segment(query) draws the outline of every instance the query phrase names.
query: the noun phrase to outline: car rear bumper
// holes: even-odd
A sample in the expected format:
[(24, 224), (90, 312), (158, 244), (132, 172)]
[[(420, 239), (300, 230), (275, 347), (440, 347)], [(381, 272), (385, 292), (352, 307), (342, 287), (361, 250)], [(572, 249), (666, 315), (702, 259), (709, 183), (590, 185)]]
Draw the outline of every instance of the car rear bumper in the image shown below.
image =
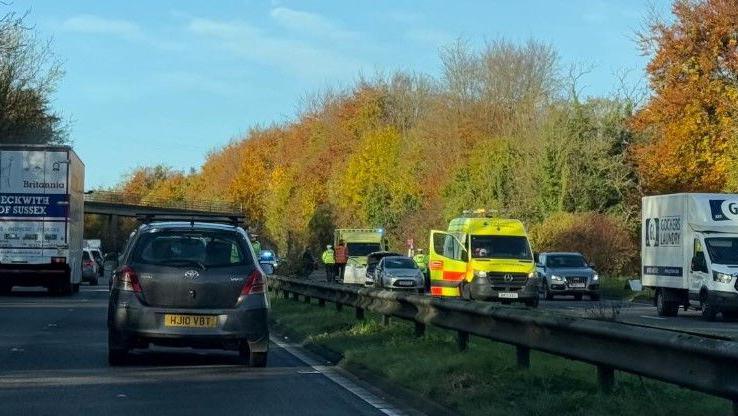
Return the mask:
[[(128, 302), (111, 303), (109, 308), (108, 327), (124, 344), (136, 346), (145, 346), (150, 343), (158, 345), (203, 348), (237, 349), (239, 342), (246, 341), (252, 351), (268, 351), (268, 311), (267, 307), (254, 309), (237, 308), (231, 309), (186, 309), (147, 307), (133, 300)], [(172, 314), (206, 316), (214, 316), (217, 320), (217, 326), (209, 328), (170, 327), (165, 324), (165, 314)]]

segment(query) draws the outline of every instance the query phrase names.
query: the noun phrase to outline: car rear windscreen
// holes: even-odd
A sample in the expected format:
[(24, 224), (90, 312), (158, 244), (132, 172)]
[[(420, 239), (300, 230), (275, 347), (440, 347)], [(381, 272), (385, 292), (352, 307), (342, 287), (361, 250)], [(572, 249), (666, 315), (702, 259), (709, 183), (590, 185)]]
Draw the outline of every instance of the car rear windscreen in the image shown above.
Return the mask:
[(205, 268), (234, 266), (251, 264), (252, 260), (250, 256), (245, 255), (244, 240), (239, 234), (230, 232), (203, 230), (167, 230), (152, 232), (142, 235), (136, 244), (133, 254), (133, 261), (139, 263), (164, 266), (183, 267), (199, 266)]
[(385, 268), (392, 269), (416, 269), (417, 267), (416, 263), (412, 259), (408, 258), (386, 258), (384, 262)]

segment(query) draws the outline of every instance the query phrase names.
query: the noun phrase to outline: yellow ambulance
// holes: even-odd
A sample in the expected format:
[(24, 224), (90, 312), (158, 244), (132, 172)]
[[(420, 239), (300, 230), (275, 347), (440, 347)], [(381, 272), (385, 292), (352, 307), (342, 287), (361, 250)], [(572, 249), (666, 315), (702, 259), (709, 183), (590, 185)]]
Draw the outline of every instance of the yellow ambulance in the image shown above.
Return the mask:
[(532, 252), (525, 228), (521, 221), (513, 219), (495, 218), (491, 211), (482, 210), (464, 212), (464, 216), (451, 220), (447, 231), (431, 231), (429, 257), (429, 265), (432, 296), (461, 297), (465, 299), (499, 301), (505, 303), (522, 302), (531, 307), (538, 307), (538, 279), (536, 275)]

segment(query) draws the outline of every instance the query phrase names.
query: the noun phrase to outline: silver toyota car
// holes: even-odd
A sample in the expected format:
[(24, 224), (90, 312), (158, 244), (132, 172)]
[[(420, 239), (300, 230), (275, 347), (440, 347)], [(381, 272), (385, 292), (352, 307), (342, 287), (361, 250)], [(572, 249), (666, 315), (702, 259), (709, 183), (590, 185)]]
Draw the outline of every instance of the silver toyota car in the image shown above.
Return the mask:
[(238, 351), (241, 357), (251, 366), (262, 367), (266, 365), (269, 339), (267, 320), (269, 308), (264, 271), (257, 262), (246, 232), (236, 225), (201, 222), (150, 222), (139, 227), (131, 237), (113, 276), (108, 313), (108, 356), (110, 365), (118, 365), (125, 362), (129, 351), (156, 345), (175, 347), (214, 348)]

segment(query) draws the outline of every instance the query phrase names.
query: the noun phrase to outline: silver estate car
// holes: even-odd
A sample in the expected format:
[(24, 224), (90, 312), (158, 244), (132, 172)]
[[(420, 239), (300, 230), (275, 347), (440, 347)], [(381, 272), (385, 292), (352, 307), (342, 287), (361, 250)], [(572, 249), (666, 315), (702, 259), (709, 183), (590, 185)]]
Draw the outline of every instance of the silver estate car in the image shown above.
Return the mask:
[(375, 272), (375, 287), (391, 289), (414, 290), (424, 293), (424, 276), (413, 259), (406, 256), (387, 256), (382, 258), (377, 265)]
[(238, 351), (241, 357), (251, 366), (262, 367), (266, 365), (269, 340), (267, 320), (269, 308), (264, 271), (256, 261), (247, 233), (239, 226), (204, 222), (154, 222), (142, 225), (132, 235), (113, 275), (108, 312), (108, 356), (111, 366), (124, 363), (130, 350), (156, 345), (175, 347), (216, 348)]

